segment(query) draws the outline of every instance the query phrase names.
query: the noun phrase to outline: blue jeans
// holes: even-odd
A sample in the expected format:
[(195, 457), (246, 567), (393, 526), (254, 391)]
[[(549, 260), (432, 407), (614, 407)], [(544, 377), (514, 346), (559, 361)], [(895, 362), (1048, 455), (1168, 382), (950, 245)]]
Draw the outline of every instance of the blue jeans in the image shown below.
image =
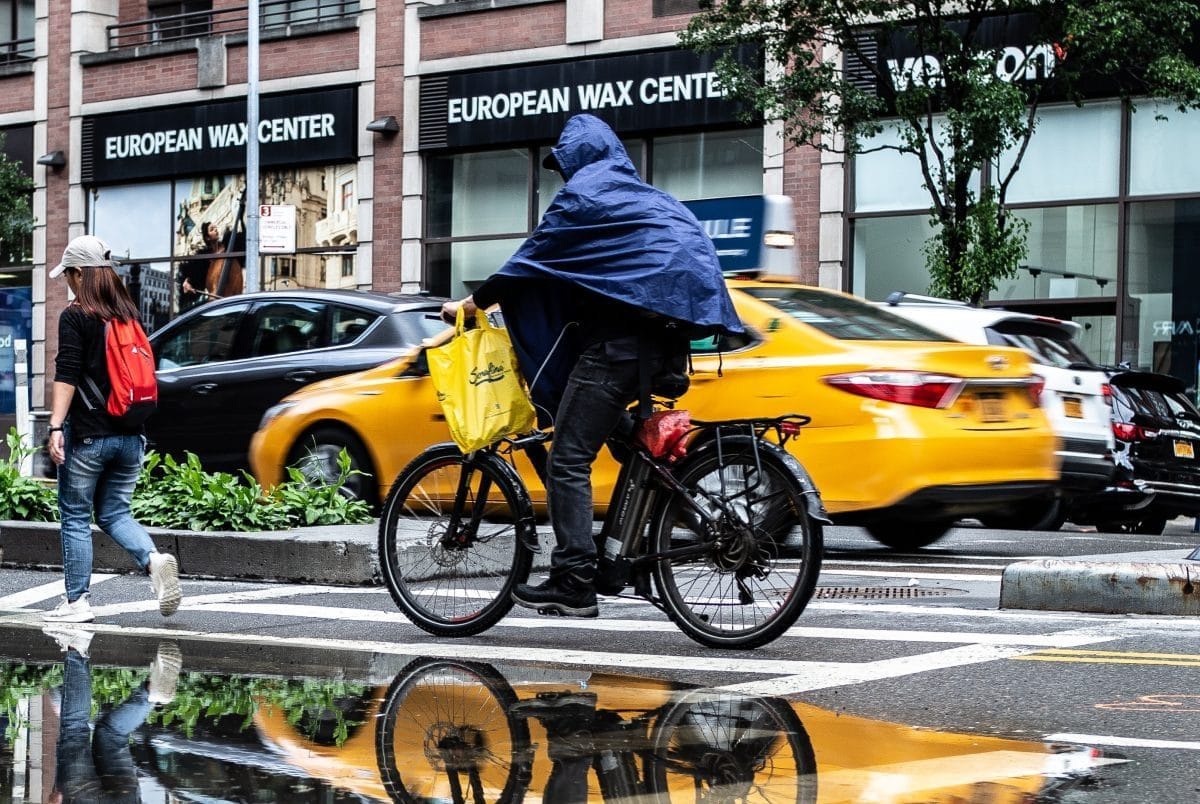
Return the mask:
[(64, 572), (67, 599), (72, 602), (88, 591), (93, 566), (92, 515), (94, 509), (97, 524), (127, 551), (141, 569), (146, 570), (155, 546), (144, 528), (134, 520), (130, 512), (132, 494), (141, 471), (145, 440), (139, 435), (114, 435), (74, 439), (68, 429), (65, 440), (65, 461), (58, 471), (59, 505)]
[(130, 753), (129, 734), (144, 723), (151, 709), (146, 685), (139, 687), (120, 705), (101, 716), (96, 723), (94, 736), (89, 727), (92, 708), (92, 690), (89, 661), (70, 649), (64, 661), (64, 681), (61, 690), (61, 720), (56, 752), (56, 787), (63, 795), (64, 804), (75, 801), (116, 802), (140, 803), (136, 769)]
[[(570, 574), (587, 583), (594, 582), (597, 561), (597, 550), (593, 535), (594, 506), (591, 479), (591, 468), (605, 442), (614, 430), (626, 408), (639, 397), (639, 364), (637, 359), (615, 359), (608, 357), (602, 344), (585, 349), (571, 372), (555, 418), (555, 428), (547, 469), (547, 495), (550, 517), (556, 539), (556, 546), (551, 555), (551, 574), (557, 576)], [(660, 368), (663, 360), (652, 358), (652, 373)]]

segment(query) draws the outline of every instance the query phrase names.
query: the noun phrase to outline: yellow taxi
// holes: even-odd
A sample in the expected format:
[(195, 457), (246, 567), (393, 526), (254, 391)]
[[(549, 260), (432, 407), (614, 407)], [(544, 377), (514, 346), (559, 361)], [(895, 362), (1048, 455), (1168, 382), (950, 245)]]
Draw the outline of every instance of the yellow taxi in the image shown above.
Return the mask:
[[(715, 419), (802, 413), (813, 420), (788, 447), (811, 474), (835, 523), (864, 525), (879, 542), (897, 549), (914, 549), (937, 541), (957, 519), (1002, 509), (1015, 501), (1053, 495), (1058, 473), (1056, 438), (1037, 402), (1043, 381), (1030, 370), (1030, 357), (1015, 348), (961, 344), (849, 294), (787, 282), (764, 280), (729, 280), (732, 298), (747, 334), (693, 343), (691, 388), (678, 404), (700, 419)], [(267, 411), (251, 444), (250, 459), (257, 481), (268, 487), (286, 478), (286, 466), (301, 464), (308, 471), (328, 476), (342, 447), (366, 476), (353, 477), (351, 491), (374, 503), (383, 499), (402, 468), (426, 446), (450, 439), (429, 377), (422, 349), (375, 368), (311, 385)], [(618, 466), (605, 451), (592, 474), (598, 509), (606, 507)], [(536, 504), (544, 500), (544, 491), (530, 466), (518, 465)]]

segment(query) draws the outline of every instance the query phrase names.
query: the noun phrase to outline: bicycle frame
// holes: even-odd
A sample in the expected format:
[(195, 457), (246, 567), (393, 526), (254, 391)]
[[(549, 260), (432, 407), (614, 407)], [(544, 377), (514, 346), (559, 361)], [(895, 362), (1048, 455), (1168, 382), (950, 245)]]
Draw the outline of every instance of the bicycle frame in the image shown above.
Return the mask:
[[(701, 507), (675, 477), (675, 465), (654, 456), (633, 437), (615, 435), (609, 440), (620, 451), (626, 452), (597, 541), (599, 560), (597, 586), (600, 591), (615, 592), (626, 587), (632, 574), (658, 562), (704, 555), (711, 551), (716, 538), (714, 525), (721, 517), (744, 530), (748, 526), (734, 515), (727, 501), (726, 477), (720, 472), (721, 494), (712, 494), (702, 489), (698, 490), (717, 515)], [(732, 440), (750, 444), (758, 477), (762, 477), (760, 451), (768, 433), (774, 433), (781, 448), (811, 419), (796, 413), (774, 418), (752, 418), (711, 422), (697, 420), (683, 437), (703, 449), (716, 449), (719, 465), (724, 465), (724, 455)], [(681, 503), (680, 517), (684, 525), (700, 538), (696, 544), (650, 554), (642, 552), (646, 530), (653, 517), (658, 500), (671, 498)], [(550, 433), (539, 432), (529, 436), (505, 440), (495, 447), (525, 451), (544, 483), (544, 442), (550, 438)], [(464, 490), (455, 499), (454, 514), (461, 515)], [(744, 495), (757, 489), (758, 481), (739, 491)], [(650, 598), (648, 586), (637, 590), (643, 597)], [(479, 523), (474, 521), (464, 529), (476, 527)]]

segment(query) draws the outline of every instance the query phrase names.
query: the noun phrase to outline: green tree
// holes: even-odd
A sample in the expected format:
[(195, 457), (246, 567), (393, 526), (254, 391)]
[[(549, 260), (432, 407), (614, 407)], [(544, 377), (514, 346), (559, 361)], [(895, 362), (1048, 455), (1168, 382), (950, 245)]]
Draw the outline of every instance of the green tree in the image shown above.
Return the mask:
[(32, 185), (30, 178), (24, 174), (19, 163), (9, 159), (3, 154), (4, 135), (0, 132), (0, 266), (27, 264), (30, 260), (30, 236), (34, 223), (30, 204)]
[[(852, 154), (888, 147), (917, 157), (931, 202), (932, 237), (924, 245), (932, 292), (977, 304), (1000, 280), (1014, 276), (1025, 254), (1026, 223), (1006, 209), (1006, 194), (1037, 123), (1039, 103), (1059, 97), (1081, 103), (1090, 85), (1124, 98), (1151, 97), (1170, 99), (1181, 112), (1200, 106), (1200, 70), (1195, 59), (1200, 3), (1195, 0), (1071, 0), (1064, 2), (981, 0), (701, 0), (702, 8), (680, 37), (683, 44), (697, 50), (723, 52), (717, 70), (728, 93), (768, 119), (781, 120), (789, 142)], [(1007, 50), (995, 27), (1024, 25), (1028, 47)], [(730, 49), (738, 45), (756, 45), (760, 63), (739, 62)], [(898, 140), (890, 146), (875, 139), (889, 117), (898, 125)], [(979, 172), (986, 165), (992, 179), (977, 191)]]

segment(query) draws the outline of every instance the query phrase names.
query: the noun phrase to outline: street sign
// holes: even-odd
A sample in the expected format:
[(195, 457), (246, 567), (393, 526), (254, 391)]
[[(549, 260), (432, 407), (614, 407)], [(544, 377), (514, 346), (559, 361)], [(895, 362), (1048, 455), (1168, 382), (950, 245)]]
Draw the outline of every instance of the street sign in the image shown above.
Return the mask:
[(295, 205), (259, 205), (259, 252), (265, 254), (294, 254), (296, 249)]

